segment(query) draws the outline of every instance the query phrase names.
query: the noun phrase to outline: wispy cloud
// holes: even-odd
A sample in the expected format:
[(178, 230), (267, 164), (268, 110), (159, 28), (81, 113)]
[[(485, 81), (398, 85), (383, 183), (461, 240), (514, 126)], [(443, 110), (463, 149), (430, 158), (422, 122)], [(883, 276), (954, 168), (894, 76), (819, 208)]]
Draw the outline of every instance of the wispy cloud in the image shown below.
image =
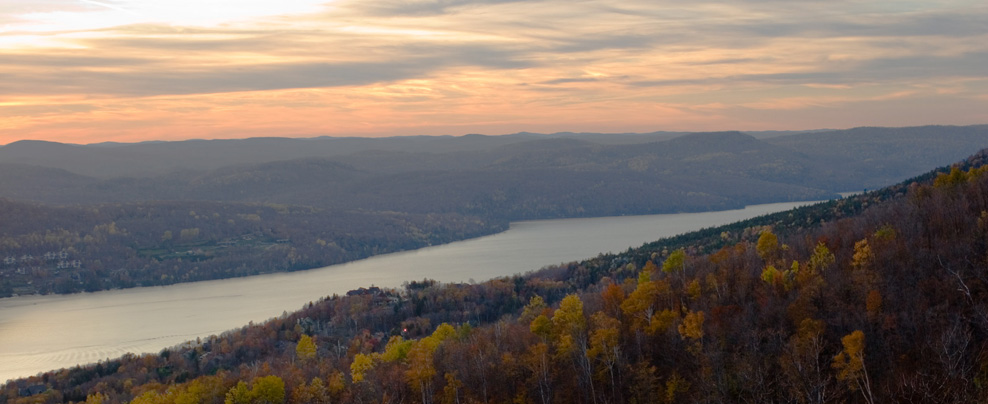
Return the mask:
[[(775, 129), (852, 126), (861, 122), (860, 105), (898, 107), (907, 112), (935, 99), (938, 123), (988, 122), (988, 116), (972, 112), (971, 104), (988, 112), (983, 83), (988, 77), (988, 7), (979, 1), (891, 2), (754, 0), (738, 2), (609, 1), (431, 0), (360, 2), (353, 0), (240, 0), (148, 2), (132, 0), (6, 0), (0, 18), (0, 144), (25, 137), (60, 139), (61, 134), (98, 134), (179, 133), (189, 137), (237, 137), (264, 131), (265, 135), (449, 133), (534, 130), (619, 131), (749, 129)], [(892, 125), (892, 112), (882, 112), (869, 125)], [(770, 112), (782, 109), (801, 119), (773, 117)], [(853, 117), (842, 124), (840, 110)]]

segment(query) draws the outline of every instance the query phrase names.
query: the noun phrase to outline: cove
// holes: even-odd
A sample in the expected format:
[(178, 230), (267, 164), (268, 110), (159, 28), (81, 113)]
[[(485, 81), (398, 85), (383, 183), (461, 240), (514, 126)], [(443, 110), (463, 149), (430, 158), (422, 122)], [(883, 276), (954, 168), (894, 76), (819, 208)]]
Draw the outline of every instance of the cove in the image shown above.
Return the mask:
[(142, 353), (156, 352), (198, 337), (205, 337), (278, 316), (324, 297), (367, 286), (399, 287), (403, 282), (427, 278), (445, 282), (479, 281), (536, 270), (544, 266), (593, 257), (602, 252), (618, 252), (662, 238), (803, 206), (814, 202), (791, 202), (748, 206), (744, 209), (712, 212), (515, 222), (507, 231), (494, 235), (416, 250), (389, 254), (312, 270), (155, 287), (138, 288), (69, 295), (28, 296), (0, 299), (0, 381), (29, 376), (45, 371), (119, 357), (127, 352)]

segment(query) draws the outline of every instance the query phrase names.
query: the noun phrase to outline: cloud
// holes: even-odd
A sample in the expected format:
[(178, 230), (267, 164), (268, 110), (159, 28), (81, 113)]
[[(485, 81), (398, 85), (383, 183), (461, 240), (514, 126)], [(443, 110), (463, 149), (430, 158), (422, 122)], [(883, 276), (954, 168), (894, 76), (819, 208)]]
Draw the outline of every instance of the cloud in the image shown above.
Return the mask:
[(545, 81), (538, 84), (552, 85), (574, 83), (595, 82), (599, 80), (596, 78), (589, 78), (583, 77), (585, 78), (563, 78)]
[[(482, 122), (501, 129), (518, 125), (563, 125), (556, 130), (581, 130), (571, 115), (619, 130), (623, 122), (701, 124), (713, 104), (724, 119), (750, 118), (732, 111), (786, 109), (801, 117), (840, 109), (856, 101), (870, 104), (887, 102), (911, 108), (936, 91), (987, 108), (982, 96), (988, 74), (988, 7), (977, 1), (899, 2), (746, 0), (741, 2), (602, 0), (407, 0), (359, 1), (285, 0), (287, 9), (264, 0), (250, 1), (251, 12), (236, 12), (237, 0), (216, 1), (210, 15), (184, 20), (182, 6), (200, 4), (189, 0), (168, 6), (168, 21), (154, 20), (152, 2), (134, 8), (149, 18), (137, 19), (103, 7), (65, 0), (8, 0), (0, 10), (0, 47), (0, 94), (26, 105), (0, 107), (24, 119), (0, 121), (0, 128), (23, 130), (72, 127), (72, 122), (86, 122), (103, 130), (116, 122), (165, 122), (193, 117), (203, 128), (224, 127), (224, 133), (236, 133), (238, 116), (251, 115), (251, 127), (286, 129), (291, 125), (271, 119), (294, 120), (315, 127), (329, 115), (340, 126), (362, 133), (405, 125), (456, 128)], [(94, 109), (80, 108), (80, 100), (97, 100)], [(62, 115), (63, 122), (35, 123)], [(105, 22), (92, 17), (117, 13)], [(96, 0), (124, 8), (120, 1)]]
[(530, 3), (534, 0), (385, 0), (373, 2), (363, 2), (356, 7), (366, 13), (376, 16), (432, 16), (450, 13), (454, 9), (473, 6), (481, 6), (511, 3)]
[[(356, 86), (407, 79), (430, 77), (450, 69), (465, 69), (478, 67), (501, 69), (531, 66), (532, 62), (518, 59), (511, 50), (489, 47), (456, 45), (445, 47), (420, 48), (415, 46), (397, 50), (391, 57), (380, 60), (349, 62), (304, 61), (300, 62), (235, 64), (222, 66), (202, 66), (177, 64), (151, 59), (113, 58), (70, 55), (53, 56), (25, 55), (6, 58), (8, 64), (18, 65), (21, 69), (17, 73), (0, 71), (0, 92), (8, 94), (54, 94), (79, 93), (136, 96), (151, 96), (171, 94), (188, 94), (350, 86)], [(99, 69), (108, 66), (131, 68), (116, 70)]]

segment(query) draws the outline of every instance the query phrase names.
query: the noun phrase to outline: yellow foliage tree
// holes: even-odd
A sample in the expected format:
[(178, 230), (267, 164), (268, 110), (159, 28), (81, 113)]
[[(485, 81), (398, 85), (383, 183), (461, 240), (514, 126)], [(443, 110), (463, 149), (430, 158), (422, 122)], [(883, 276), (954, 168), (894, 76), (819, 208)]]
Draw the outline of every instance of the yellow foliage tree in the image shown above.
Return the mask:
[(451, 373), (445, 373), (444, 377), (446, 381), (446, 385), (444, 388), (442, 402), (444, 404), (457, 404), (461, 402), (460, 397), (460, 390), (463, 386), (463, 382), (455, 377), (455, 375)]
[(315, 359), (317, 350), (314, 340), (310, 336), (303, 334), (298, 341), (296, 348), (296, 357), (304, 363)]
[(553, 333), (557, 338), (559, 351), (569, 352), (576, 348), (574, 344), (583, 337), (587, 327), (586, 320), (584, 316), (583, 301), (575, 294), (569, 294), (561, 301), (560, 306), (554, 313), (552, 318), (553, 328)]
[(779, 248), (777, 235), (768, 230), (764, 230), (759, 237), (756, 246), (756, 251), (761, 258), (767, 263), (775, 259)]
[(679, 317), (679, 312), (669, 309), (665, 309), (652, 315), (648, 325), (645, 330), (646, 333), (650, 335), (655, 335), (661, 332), (665, 332), (670, 329), (670, 328)]
[(522, 315), (520, 316), (519, 321), (523, 323), (532, 321), (536, 317), (540, 315), (547, 307), (542, 297), (536, 295), (531, 298), (530, 301), (523, 309)]
[(680, 334), (683, 339), (688, 339), (693, 340), (699, 343), (701, 342), (704, 335), (703, 327), (704, 321), (704, 311), (699, 311), (695, 312), (691, 311), (686, 314), (686, 315), (678, 328)]
[(620, 337), (620, 321), (609, 316), (602, 312), (596, 312), (591, 317), (591, 322), (594, 328), (590, 336), (590, 347), (587, 352), (587, 356), (592, 359), (596, 360), (603, 364), (609, 378), (612, 391), (616, 388), (616, 377), (615, 372), (620, 354), (619, 335)]
[(685, 269), (686, 254), (684, 249), (678, 249), (669, 254), (669, 255), (663, 263), (662, 270), (667, 273), (680, 272), (684, 271)]
[(780, 278), (781, 280), (781, 272), (772, 265), (767, 265), (759, 277), (765, 282), (770, 285), (775, 285)]
[(536, 335), (540, 337), (545, 341), (549, 341), (548, 340), (552, 334), (552, 323), (550, 319), (544, 315), (540, 315), (531, 322), (530, 327), (531, 332)]
[(328, 378), (328, 391), (332, 397), (335, 397), (342, 393), (345, 388), (344, 376), (342, 372), (334, 371)]
[(104, 394), (98, 392), (94, 394), (88, 395), (86, 399), (85, 404), (102, 404), (108, 402), (108, 397)]
[(433, 361), (434, 353), (442, 342), (457, 335), (456, 329), (447, 323), (441, 323), (431, 335), (413, 342), (407, 351), (407, 359), (409, 366), (405, 373), (408, 385), (414, 390), (422, 394), (422, 403), (431, 402), (432, 392), (432, 379), (437, 373)]
[(816, 246), (810, 259), (809, 266), (812, 272), (825, 272), (835, 261), (835, 257), (826, 246), (824, 243), (820, 242)]
[(678, 394), (688, 391), (690, 387), (689, 383), (677, 373), (675, 373), (666, 381), (665, 397), (665, 403), (674, 403)]
[(350, 367), (351, 371), (351, 378), (354, 383), (359, 383), (365, 381), (366, 372), (373, 368), (373, 359), (371, 356), (360, 353), (356, 354)]
[(286, 393), (284, 381), (279, 376), (270, 375), (256, 378), (253, 382), (253, 385), (251, 390), (251, 394), (253, 398), (253, 403), (258, 404), (281, 404), (285, 402)]
[(852, 257), (852, 267), (856, 270), (867, 270), (869, 268), (874, 256), (866, 238), (855, 243), (854, 248), (854, 253)]
[(251, 404), (253, 397), (247, 383), (241, 380), (235, 386), (230, 388), (230, 389), (226, 394), (224, 402), (226, 404)]
[(386, 345), (384, 352), (381, 355), (381, 361), (388, 362), (403, 361), (405, 360), (412, 345), (413, 341), (407, 341), (399, 335), (391, 337)]
[(630, 318), (633, 330), (642, 330), (646, 329), (650, 322), (655, 310), (655, 301), (659, 291), (656, 283), (651, 281), (640, 282), (637, 287), (622, 303), (620, 307), (624, 314)]
[(871, 391), (870, 381), (864, 360), (865, 340), (865, 336), (863, 332), (858, 329), (840, 339), (844, 349), (833, 358), (832, 367), (838, 371), (837, 378), (838, 380), (847, 382), (851, 391), (860, 390), (867, 403), (874, 403), (874, 399)]

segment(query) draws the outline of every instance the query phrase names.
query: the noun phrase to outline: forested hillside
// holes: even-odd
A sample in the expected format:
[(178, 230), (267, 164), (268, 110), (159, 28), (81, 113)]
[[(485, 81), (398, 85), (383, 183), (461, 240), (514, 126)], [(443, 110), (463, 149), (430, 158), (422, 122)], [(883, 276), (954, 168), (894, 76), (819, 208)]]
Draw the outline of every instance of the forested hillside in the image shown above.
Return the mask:
[(420, 248), (493, 233), (505, 229), (507, 224), (454, 214), (425, 214), (317, 208), (285, 205), (208, 202), (139, 202), (124, 204), (106, 204), (81, 207), (54, 207), (0, 199), (0, 294), (0, 298), (13, 295), (65, 293), (168, 284), (316, 268), (390, 252)]
[(631, 251), (476, 284), (440, 284), (427, 280), (408, 283), (402, 290), (360, 290), (310, 303), (298, 312), (152, 355), (130, 356), (85, 367), (66, 369), (8, 383), (0, 393), (0, 402), (267, 403), (392, 402), (434, 403), (501, 402), (537, 403), (850, 402), (956, 403), (988, 401), (988, 242), (988, 153), (982, 152), (947, 172), (934, 172), (882, 190), (653, 243)]

